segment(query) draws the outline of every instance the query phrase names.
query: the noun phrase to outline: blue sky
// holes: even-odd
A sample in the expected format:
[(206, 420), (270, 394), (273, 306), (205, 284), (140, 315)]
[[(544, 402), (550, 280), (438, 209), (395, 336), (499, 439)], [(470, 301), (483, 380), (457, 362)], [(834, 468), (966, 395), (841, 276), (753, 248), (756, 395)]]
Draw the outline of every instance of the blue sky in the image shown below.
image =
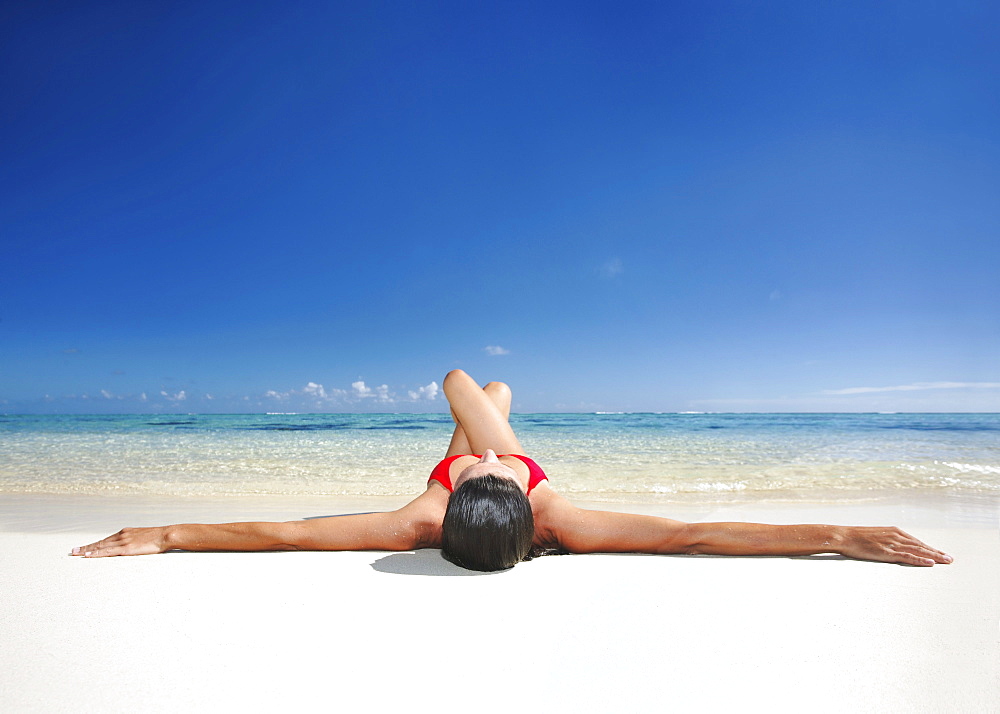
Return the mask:
[(452, 367), (511, 383), (519, 411), (1000, 411), (1000, 56), (994, 36), (1000, 13), (992, 3), (906, 2), (409, 3), (405, 2), (5, 3), (0, 13), (0, 412), (444, 411), (440, 380)]

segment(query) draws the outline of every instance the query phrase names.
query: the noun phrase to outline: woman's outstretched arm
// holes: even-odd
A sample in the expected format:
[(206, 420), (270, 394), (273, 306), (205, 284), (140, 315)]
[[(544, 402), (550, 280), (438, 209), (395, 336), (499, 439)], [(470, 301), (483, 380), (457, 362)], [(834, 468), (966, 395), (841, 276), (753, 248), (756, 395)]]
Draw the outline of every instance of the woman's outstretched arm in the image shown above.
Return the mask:
[(921, 566), (951, 563), (951, 557), (894, 527), (858, 527), (815, 524), (791, 525), (774, 525), (750, 523), (688, 523), (651, 516), (585, 510), (566, 504), (557, 505), (558, 516), (548, 530), (560, 546), (573, 553), (628, 552), (664, 554), (771, 555), (805, 555), (835, 553), (852, 558)]
[(402, 509), (391, 512), (350, 515), (286, 522), (253, 522), (214, 524), (184, 524), (145, 528), (126, 528), (111, 536), (89, 545), (73, 548), (71, 555), (94, 557), (155, 554), (170, 550), (207, 551), (348, 550), (409, 550), (433, 545), (435, 536), (434, 520), (425, 504), (419, 498)]

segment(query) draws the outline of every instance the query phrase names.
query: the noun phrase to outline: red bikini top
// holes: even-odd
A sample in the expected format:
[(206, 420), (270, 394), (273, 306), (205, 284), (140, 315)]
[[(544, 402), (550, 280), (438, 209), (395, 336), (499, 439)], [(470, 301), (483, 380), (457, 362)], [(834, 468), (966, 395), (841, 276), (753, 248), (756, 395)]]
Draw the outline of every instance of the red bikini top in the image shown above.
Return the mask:
[[(453, 461), (468, 454), (459, 454), (445, 458), (435, 467), (430, 476), (428, 482), (432, 480), (437, 481), (452, 493), (453, 489), (450, 474), (450, 467)], [(529, 468), (529, 479), (527, 493), (529, 494), (538, 484), (547, 479), (546, 473), (531, 458), (518, 454), (506, 454), (503, 456), (512, 456), (522, 461)], [(480, 459), (482, 455), (473, 455)]]

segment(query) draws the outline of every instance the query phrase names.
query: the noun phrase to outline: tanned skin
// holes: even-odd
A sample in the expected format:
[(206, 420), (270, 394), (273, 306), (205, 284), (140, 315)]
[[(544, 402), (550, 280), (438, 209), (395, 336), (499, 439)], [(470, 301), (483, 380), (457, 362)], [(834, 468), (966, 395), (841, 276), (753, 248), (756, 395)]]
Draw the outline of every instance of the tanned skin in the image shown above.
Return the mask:
[[(535, 521), (535, 544), (576, 553), (619, 553), (799, 556), (833, 552), (850, 558), (918, 566), (952, 563), (951, 557), (895, 527), (858, 527), (815, 524), (775, 525), (736, 522), (690, 523), (660, 517), (581, 509), (571, 504), (543, 481), (528, 494)], [(74, 548), (71, 554), (88, 558), (161, 553), (167, 551), (379, 550), (398, 551), (441, 547), (441, 525), (450, 494), (438, 481), (431, 481), (424, 492), (397, 511), (284, 522), (255, 522), (212, 524), (184, 524), (145, 528), (127, 528), (97, 542)], [(509, 423), (511, 392), (506, 383), (492, 382), (482, 388), (462, 370), (453, 370), (443, 382), (456, 425), (446, 456), (463, 455), (451, 464), (451, 483), (492, 473), (514, 479), (526, 491), (529, 476), (526, 464), (506, 454), (525, 454)]]

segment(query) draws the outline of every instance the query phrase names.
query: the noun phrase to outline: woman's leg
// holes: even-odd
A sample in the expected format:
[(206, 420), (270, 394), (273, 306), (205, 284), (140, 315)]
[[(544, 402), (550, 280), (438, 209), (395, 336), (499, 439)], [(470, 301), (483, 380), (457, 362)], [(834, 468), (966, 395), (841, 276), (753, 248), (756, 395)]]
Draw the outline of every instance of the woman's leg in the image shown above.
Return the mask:
[(503, 382), (492, 382), (480, 390), (477, 383), (462, 370), (453, 370), (444, 379), (443, 387), (457, 425), (447, 455), (449, 456), (461, 453), (482, 453), (489, 448), (500, 454), (509, 453), (523, 454), (523, 449), (508, 422), (511, 403), (511, 391)]
[[(490, 382), (481, 390), (486, 393), (499, 410), (505, 419), (509, 420), (512, 394), (508, 386), (501, 382)], [(447, 451), (446, 457), (461, 454), (471, 454), (475, 453), (472, 448), (464, 429), (453, 409), (452, 416), (456, 424), (452, 438)]]

